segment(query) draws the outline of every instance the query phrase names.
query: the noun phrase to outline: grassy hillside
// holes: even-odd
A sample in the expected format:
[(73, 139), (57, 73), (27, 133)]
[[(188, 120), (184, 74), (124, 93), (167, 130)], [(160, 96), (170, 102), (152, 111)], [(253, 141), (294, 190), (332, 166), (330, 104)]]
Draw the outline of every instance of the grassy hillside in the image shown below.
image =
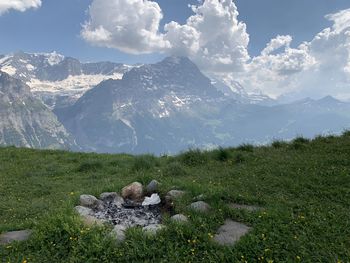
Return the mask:
[[(299, 138), (290, 143), (276, 142), (270, 147), (254, 147), (247, 145), (235, 148), (204, 152), (194, 150), (174, 157), (165, 156), (158, 158), (147, 155), (143, 156), (83, 154), (58, 151), (43, 151), (9, 148), (0, 149), (0, 232), (29, 228), (34, 229), (34, 235), (29, 242), (0, 247), (0, 262), (214, 262), (350, 262), (350, 131), (339, 137), (319, 137), (311, 141)], [(154, 237), (144, 236), (139, 228), (128, 230), (126, 242), (117, 246), (106, 235), (109, 229), (85, 228), (71, 210), (78, 202), (79, 194), (86, 193), (98, 195), (105, 191), (120, 191), (123, 186), (135, 180), (147, 184), (152, 178), (162, 182), (160, 193), (164, 194), (174, 186), (187, 191), (187, 195), (177, 203), (176, 210), (190, 216), (190, 224), (183, 226), (173, 224), (165, 217), (166, 230)], [(212, 242), (212, 236), (227, 217), (254, 227), (252, 231), (233, 247), (221, 247)], [(198, 194), (205, 194), (212, 209), (207, 216), (189, 211), (185, 207)], [(227, 204), (231, 202), (264, 206), (264, 211), (256, 212), (228, 209)]]

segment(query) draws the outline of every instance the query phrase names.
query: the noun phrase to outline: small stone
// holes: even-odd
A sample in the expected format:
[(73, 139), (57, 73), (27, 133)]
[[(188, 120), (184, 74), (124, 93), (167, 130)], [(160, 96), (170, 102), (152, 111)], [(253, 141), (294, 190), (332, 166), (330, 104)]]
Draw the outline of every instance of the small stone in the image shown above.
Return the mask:
[(247, 205), (239, 204), (238, 204), (233, 203), (228, 205), (229, 207), (235, 209), (246, 210), (250, 212), (254, 212), (258, 211), (263, 210), (263, 208), (258, 206)]
[(116, 192), (103, 192), (105, 193), (101, 193), (100, 196), (100, 200), (104, 201), (105, 202), (110, 202), (114, 200), (118, 195)]
[(93, 226), (103, 226), (106, 221), (101, 219), (99, 219), (95, 217), (90, 215), (86, 215), (81, 217), (83, 222), (85, 225), (90, 227)]
[(94, 213), (92, 209), (82, 206), (77, 206), (74, 208), (77, 213), (81, 216), (84, 217), (84, 216), (93, 215), (93, 213)]
[(229, 219), (225, 221), (224, 225), (223, 225), (219, 228), (217, 233), (214, 237), (214, 241), (221, 245), (232, 245), (236, 243), (240, 238), (249, 232), (250, 229), (251, 228), (241, 223), (233, 221)]
[(122, 225), (116, 225), (111, 232), (111, 235), (115, 238), (118, 243), (122, 242), (124, 241), (126, 237), (125, 232), (127, 228), (126, 226)]
[(157, 193), (159, 185), (159, 182), (155, 180), (153, 180), (147, 185), (146, 190), (148, 194), (150, 194)]
[(161, 224), (152, 224), (154, 225), (149, 225), (142, 228), (143, 231), (147, 234), (152, 235), (156, 235), (158, 231), (159, 231), (165, 228), (165, 226)]
[(144, 202), (143, 200), (142, 206), (157, 205), (161, 203), (161, 200), (158, 194), (152, 194), (151, 197), (145, 197)]
[(172, 198), (173, 199), (179, 198), (183, 196), (185, 193), (184, 191), (178, 190), (172, 190), (168, 192), (167, 195), (168, 196)]
[(90, 195), (87, 195), (85, 194), (80, 196), (80, 205), (86, 207), (93, 209), (97, 208), (100, 204), (99, 200), (94, 196)]
[(180, 223), (184, 223), (188, 222), (188, 218), (185, 215), (181, 214), (177, 214), (173, 216), (170, 219), (174, 222)]
[(6, 245), (11, 243), (15, 241), (19, 242), (20, 241), (25, 241), (29, 239), (32, 233), (32, 231), (30, 230), (23, 230), (21, 231), (15, 231), (4, 233), (0, 235), (0, 245)]
[(207, 202), (202, 201), (198, 201), (193, 203), (189, 206), (190, 209), (200, 212), (208, 212), (210, 208), (209, 204), (205, 203)]
[(184, 191), (176, 190), (172, 190), (170, 191), (166, 194), (165, 199), (166, 203), (169, 204), (175, 200), (183, 196), (185, 193)]
[(100, 195), (100, 199), (104, 202), (107, 203), (111, 203), (113, 205), (121, 208), (125, 201), (124, 201), (123, 197), (121, 197), (118, 193), (114, 192), (105, 192), (107, 193), (103, 193)]
[(199, 195), (193, 198), (194, 201), (203, 201), (207, 198), (206, 197), (204, 194), (200, 194), (202, 195)]
[(128, 199), (135, 201), (139, 201), (142, 200), (143, 196), (143, 188), (142, 184), (138, 182), (135, 182), (123, 188), (121, 194), (123, 198)]

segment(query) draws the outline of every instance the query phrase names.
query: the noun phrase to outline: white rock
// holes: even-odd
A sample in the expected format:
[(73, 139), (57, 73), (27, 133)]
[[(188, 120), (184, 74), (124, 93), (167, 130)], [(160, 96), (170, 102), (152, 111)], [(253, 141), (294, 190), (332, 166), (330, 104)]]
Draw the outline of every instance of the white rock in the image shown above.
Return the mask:
[(161, 200), (158, 194), (152, 194), (151, 197), (145, 197), (144, 202), (143, 200), (142, 206), (155, 205), (156, 205), (161, 203)]

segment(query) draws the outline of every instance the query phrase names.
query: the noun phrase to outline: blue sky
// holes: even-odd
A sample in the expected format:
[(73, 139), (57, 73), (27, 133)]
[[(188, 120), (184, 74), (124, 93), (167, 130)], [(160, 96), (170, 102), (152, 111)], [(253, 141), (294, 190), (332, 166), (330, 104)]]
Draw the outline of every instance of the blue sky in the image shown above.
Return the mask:
[[(65, 55), (76, 57), (85, 61), (92, 61), (107, 60), (130, 63), (143, 62), (152, 62), (158, 60), (163, 56), (158, 54), (144, 55), (136, 55), (126, 54), (115, 49), (91, 46), (80, 37), (81, 24), (88, 18), (86, 11), (91, 1), (83, 0), (43, 0), (41, 8), (24, 12), (20, 12), (12, 10), (0, 16), (0, 33), (1, 37), (0, 48), (0, 54), (13, 52), (19, 50), (31, 52), (46, 52), (55, 50)], [(257, 55), (274, 36), (288, 34), (294, 38), (293, 45), (297, 45), (303, 41), (310, 41), (319, 31), (332, 24), (323, 17), (330, 13), (334, 13), (342, 9), (349, 8), (350, 4), (349, 0), (295, 0), (291, 1), (285, 0), (236, 0), (239, 13), (239, 20), (247, 23), (247, 32), (251, 35), (248, 49), (251, 56)], [(198, 1), (172, 0), (157, 0), (164, 14), (161, 29), (164, 24), (173, 20), (182, 23), (193, 13), (187, 5), (194, 4)]]

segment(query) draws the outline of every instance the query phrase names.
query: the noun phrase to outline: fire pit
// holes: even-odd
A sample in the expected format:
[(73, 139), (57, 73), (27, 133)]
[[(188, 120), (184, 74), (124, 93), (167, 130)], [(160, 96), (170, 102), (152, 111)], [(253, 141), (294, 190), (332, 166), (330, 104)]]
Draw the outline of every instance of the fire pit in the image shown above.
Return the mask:
[(104, 210), (97, 210), (94, 215), (98, 219), (112, 223), (114, 225), (123, 225), (127, 227), (141, 226), (142, 227), (155, 224), (161, 224), (161, 213), (160, 204), (156, 205), (152, 205), (144, 206), (137, 204), (127, 199), (122, 206), (117, 206), (112, 202), (104, 203)]
[(95, 196), (89, 195), (80, 195), (80, 206), (75, 207), (75, 209), (80, 215), (85, 223), (90, 224), (101, 224), (108, 223), (115, 226), (122, 226), (126, 228), (138, 226), (145, 227), (152, 225), (158, 225), (162, 222), (161, 209), (161, 199), (157, 193), (151, 193), (156, 191), (158, 183), (154, 179), (147, 187), (147, 193), (152, 196), (145, 196), (143, 186), (139, 183), (135, 182), (127, 186), (122, 189), (121, 195), (115, 192), (102, 193), (98, 200)]

